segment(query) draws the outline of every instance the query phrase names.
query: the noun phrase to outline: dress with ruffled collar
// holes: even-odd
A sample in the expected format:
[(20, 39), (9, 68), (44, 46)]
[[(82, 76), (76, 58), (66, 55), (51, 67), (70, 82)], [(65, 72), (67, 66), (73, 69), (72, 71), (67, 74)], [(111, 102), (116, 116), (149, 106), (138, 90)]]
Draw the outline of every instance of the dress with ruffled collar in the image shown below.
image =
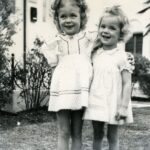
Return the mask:
[[(90, 38), (93, 36), (89, 36), (86, 32), (82, 32), (73, 36), (62, 35), (58, 34), (55, 41), (53, 42), (53, 46), (51, 47), (51, 44), (49, 47), (53, 48), (53, 51), (55, 51), (54, 55), (57, 58), (56, 67), (53, 74), (51, 83), (50, 94), (49, 107), (49, 111), (54, 111), (56, 112), (63, 109), (72, 110), (78, 110), (88, 106), (88, 102), (89, 88), (91, 83), (93, 72), (90, 57), (92, 49), (93, 43), (94, 38)], [(46, 55), (48, 56), (50, 52), (51, 51)]]

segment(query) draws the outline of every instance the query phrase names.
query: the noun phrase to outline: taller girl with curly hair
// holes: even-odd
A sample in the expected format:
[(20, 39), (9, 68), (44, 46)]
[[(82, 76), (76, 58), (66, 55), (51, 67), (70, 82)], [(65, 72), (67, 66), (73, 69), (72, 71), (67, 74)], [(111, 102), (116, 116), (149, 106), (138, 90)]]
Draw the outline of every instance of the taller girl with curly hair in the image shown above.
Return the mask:
[(83, 114), (84, 108), (88, 107), (88, 101), (89, 89), (92, 77), (92, 68), (90, 58), (94, 38), (92, 34), (88, 32), (83, 31), (85, 27), (87, 21), (86, 10), (87, 12), (87, 7), (84, 0), (55, 0), (52, 6), (54, 17), (54, 22), (59, 32), (52, 43), (48, 44), (47, 42), (47, 51), (44, 51), (46, 57), (51, 66), (56, 66), (52, 78), (50, 92), (49, 111), (53, 111), (57, 113), (58, 129), (58, 150), (69, 150), (69, 140), (71, 136), (72, 141), (71, 150), (81, 150), (82, 140), (82, 134)]

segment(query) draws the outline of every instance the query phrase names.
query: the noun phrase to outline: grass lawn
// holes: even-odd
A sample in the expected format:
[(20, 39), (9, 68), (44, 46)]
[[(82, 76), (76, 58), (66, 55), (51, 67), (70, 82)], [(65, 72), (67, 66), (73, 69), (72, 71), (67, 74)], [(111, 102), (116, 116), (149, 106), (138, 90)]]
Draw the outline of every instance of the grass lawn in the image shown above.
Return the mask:
[[(0, 112), (0, 150), (56, 150), (57, 136), (56, 121), (55, 114), (50, 113), (45, 110), (46, 109), (42, 109), (37, 111), (22, 112), (15, 115)], [(124, 126), (120, 128), (120, 150), (150, 150), (150, 108), (135, 108), (133, 109), (134, 115), (134, 123), (127, 126)], [(83, 150), (92, 150), (92, 129), (91, 122), (86, 121), (84, 122), (83, 133)], [(108, 149), (107, 141), (105, 137), (104, 142), (104, 150)]]

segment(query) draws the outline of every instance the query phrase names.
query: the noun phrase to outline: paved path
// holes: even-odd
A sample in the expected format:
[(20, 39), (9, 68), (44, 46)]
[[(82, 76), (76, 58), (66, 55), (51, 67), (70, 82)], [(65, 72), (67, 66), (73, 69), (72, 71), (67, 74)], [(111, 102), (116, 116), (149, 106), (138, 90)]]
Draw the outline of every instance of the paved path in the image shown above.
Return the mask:
[(150, 107), (150, 102), (142, 102), (136, 101), (132, 101), (132, 106), (136, 108), (145, 107)]

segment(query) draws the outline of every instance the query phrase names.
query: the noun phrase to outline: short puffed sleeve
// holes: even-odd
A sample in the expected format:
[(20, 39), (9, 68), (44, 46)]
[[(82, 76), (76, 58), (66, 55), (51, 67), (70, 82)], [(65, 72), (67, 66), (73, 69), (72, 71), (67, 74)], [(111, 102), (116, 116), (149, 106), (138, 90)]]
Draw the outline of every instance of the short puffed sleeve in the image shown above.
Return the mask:
[(47, 60), (51, 67), (55, 67), (58, 63), (58, 57), (59, 53), (58, 46), (58, 41), (56, 40), (49, 42), (44, 42), (44, 43), (41, 49), (42, 52), (47, 59)]
[[(131, 60), (127, 58), (129, 57), (128, 53), (127, 53), (123, 51), (122, 51), (119, 56), (120, 62), (119, 66), (120, 70), (121, 71), (126, 70), (130, 72), (131, 73), (133, 73), (134, 67), (134, 63), (133, 65), (132, 61), (129, 61)], [(133, 58), (133, 55), (132, 56)]]

